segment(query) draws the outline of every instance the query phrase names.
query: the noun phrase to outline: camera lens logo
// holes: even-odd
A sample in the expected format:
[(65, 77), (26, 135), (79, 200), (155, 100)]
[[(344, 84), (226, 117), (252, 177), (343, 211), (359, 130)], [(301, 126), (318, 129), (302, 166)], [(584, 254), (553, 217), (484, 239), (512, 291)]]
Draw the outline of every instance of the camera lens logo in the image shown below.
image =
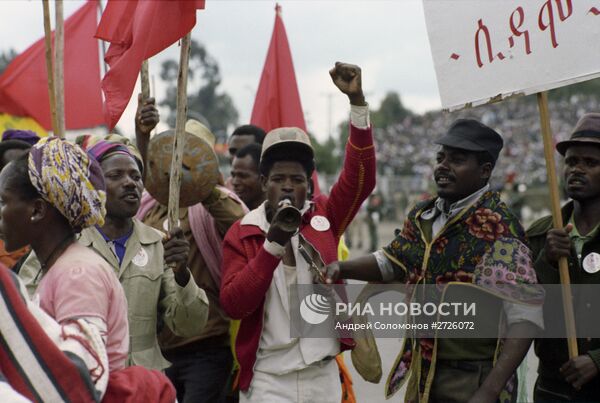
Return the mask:
[(302, 301), (300, 305), (300, 313), (303, 319), (309, 324), (316, 325), (323, 323), (328, 318), (330, 311), (330, 306), (326, 297), (320, 294), (312, 293), (314, 294), (307, 295)]

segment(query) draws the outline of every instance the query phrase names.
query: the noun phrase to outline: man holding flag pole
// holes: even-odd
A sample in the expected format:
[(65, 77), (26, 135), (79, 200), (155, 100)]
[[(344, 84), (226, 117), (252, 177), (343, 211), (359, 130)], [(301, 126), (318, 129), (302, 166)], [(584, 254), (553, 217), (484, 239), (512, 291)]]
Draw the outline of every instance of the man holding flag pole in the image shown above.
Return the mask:
[[(110, 69), (102, 81), (106, 99), (106, 117), (110, 127), (114, 127), (130, 98), (143, 62), (182, 37), (177, 103), (177, 115), (175, 133), (169, 145), (174, 152), (159, 153), (153, 157), (170, 162), (171, 169), (164, 172), (171, 181), (167, 199), (159, 203), (148, 194), (144, 194), (138, 218), (159, 230), (173, 227), (179, 220), (190, 245), (188, 264), (195, 282), (206, 290), (209, 301), (209, 320), (203, 333), (193, 338), (180, 338), (165, 330), (161, 336), (161, 346), (167, 359), (174, 364), (166, 372), (177, 389), (178, 401), (183, 402), (221, 402), (232, 362), (229, 346), (229, 323), (218, 307), (218, 291), (220, 251), (221, 238), (229, 226), (244, 213), (240, 202), (217, 188), (211, 187), (202, 201), (188, 205), (180, 202), (180, 185), (185, 137), (189, 129), (185, 129), (187, 108), (186, 89), (189, 53), (190, 33), (196, 21), (196, 10), (204, 7), (204, 1), (108, 1), (96, 36), (112, 43), (105, 57)], [(146, 119), (152, 121), (155, 114), (152, 100), (143, 95), (139, 100), (139, 109), (136, 118), (136, 138), (140, 152), (145, 159), (148, 147), (151, 127), (147, 125)], [(152, 155), (148, 155), (149, 167), (153, 165)], [(203, 126), (200, 132), (209, 132)], [(191, 196), (182, 192), (181, 197)]]
[[(565, 157), (564, 178), (566, 194), (572, 200), (562, 207), (563, 228), (552, 228), (552, 217), (548, 216), (536, 221), (529, 229), (527, 233), (534, 258), (537, 275), (541, 283), (550, 284), (559, 284), (558, 260), (564, 258), (568, 260), (569, 273), (574, 284), (600, 284), (600, 263), (596, 258), (600, 252), (600, 113), (588, 113), (581, 118), (574, 129), (570, 139), (556, 144), (556, 150)], [(600, 397), (600, 340), (593, 338), (577, 338), (578, 356), (569, 357), (566, 339), (538, 338), (535, 344), (535, 350), (539, 359), (538, 376), (534, 391), (535, 402), (560, 401), (597, 401)], [(588, 310), (594, 310), (593, 295), (586, 294), (585, 288), (580, 292), (574, 294), (574, 306), (584, 306)], [(557, 322), (553, 317), (562, 313), (547, 308), (544, 313), (548, 327)]]

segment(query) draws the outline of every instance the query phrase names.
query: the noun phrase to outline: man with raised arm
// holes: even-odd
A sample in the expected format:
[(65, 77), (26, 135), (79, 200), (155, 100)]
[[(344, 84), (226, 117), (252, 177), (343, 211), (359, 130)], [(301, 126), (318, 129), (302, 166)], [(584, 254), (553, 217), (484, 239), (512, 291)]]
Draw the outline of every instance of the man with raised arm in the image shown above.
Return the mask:
[[(299, 246), (316, 251), (325, 265), (337, 259), (337, 245), (345, 229), (375, 185), (375, 155), (367, 106), (362, 89), (360, 67), (337, 62), (330, 74), (335, 84), (349, 99), (351, 105), (350, 132), (343, 169), (329, 196), (319, 195), (308, 201), (309, 179), (314, 169), (314, 152), (307, 134), (299, 128), (277, 128), (268, 133), (263, 144), (260, 166), (262, 184), (267, 196), (267, 200), (233, 225), (225, 237), (223, 249), (223, 276), (220, 299), (225, 312), (233, 318), (241, 320), (236, 342), (236, 355), (240, 364), (240, 402), (309, 402), (340, 403), (341, 395), (338, 368), (334, 359), (339, 351), (353, 347), (352, 340), (297, 338), (290, 337), (289, 289), (296, 284), (311, 284), (314, 278), (307, 263), (299, 253)], [(301, 217), (295, 224), (287, 225), (279, 206), (284, 200), (300, 211)]]

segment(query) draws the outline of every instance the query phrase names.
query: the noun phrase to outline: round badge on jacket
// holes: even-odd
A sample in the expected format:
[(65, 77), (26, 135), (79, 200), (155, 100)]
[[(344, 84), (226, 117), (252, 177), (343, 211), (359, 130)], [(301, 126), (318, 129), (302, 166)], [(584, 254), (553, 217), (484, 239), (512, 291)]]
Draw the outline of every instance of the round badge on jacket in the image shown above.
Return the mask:
[(316, 231), (323, 232), (329, 230), (330, 227), (330, 223), (328, 219), (324, 216), (318, 215), (314, 215), (311, 219), (310, 223), (311, 227), (315, 229)]
[(583, 259), (583, 267), (585, 271), (591, 274), (593, 274), (599, 271), (600, 271), (600, 254), (593, 252), (589, 254)]
[(147, 265), (149, 258), (147, 253), (142, 247), (133, 258), (132, 261), (136, 266), (140, 267), (144, 267)]

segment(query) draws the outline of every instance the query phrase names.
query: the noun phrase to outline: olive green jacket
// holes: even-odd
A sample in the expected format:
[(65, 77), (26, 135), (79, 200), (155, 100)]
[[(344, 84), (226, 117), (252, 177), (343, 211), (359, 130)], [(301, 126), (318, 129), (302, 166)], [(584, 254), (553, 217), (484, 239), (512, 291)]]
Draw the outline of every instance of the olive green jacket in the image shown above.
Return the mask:
[[(192, 278), (185, 287), (180, 287), (175, 281), (173, 271), (165, 266), (163, 256), (162, 233), (134, 219), (134, 230), (126, 244), (126, 252), (120, 267), (117, 258), (99, 231), (94, 227), (83, 229), (79, 238), (80, 243), (93, 249), (100, 255), (114, 268), (124, 289), (128, 303), (128, 312), (130, 343), (130, 351), (128, 365), (140, 365), (148, 368), (161, 370), (171, 365), (163, 356), (158, 345), (157, 337), (158, 325), (166, 324), (175, 334), (184, 337), (192, 337), (202, 333), (208, 317), (208, 302), (205, 292), (196, 285)], [(34, 293), (40, 279), (40, 265), (33, 251), (21, 268), (19, 275), (24, 281), (30, 295)]]
[[(546, 216), (533, 223), (527, 232), (534, 262), (534, 267), (540, 283), (545, 284), (560, 284), (560, 278), (558, 268), (547, 261), (545, 257), (545, 244), (547, 232), (552, 228), (552, 216)], [(563, 379), (559, 372), (559, 367), (569, 359), (566, 339), (538, 338), (535, 342), (535, 350), (540, 360), (538, 372), (545, 377), (552, 378), (557, 381)], [(568, 263), (571, 284), (600, 284), (600, 272), (593, 274), (588, 273), (581, 267), (580, 260), (576, 257), (572, 256), (567, 259)], [(578, 338), (578, 344), (579, 354), (588, 354), (600, 369), (600, 339), (590, 339)], [(597, 298), (584, 292), (579, 292), (573, 294), (573, 302), (577, 319), (577, 312), (586, 309), (599, 309), (591, 305)], [(552, 326), (564, 326), (563, 312), (544, 309), (544, 321), (548, 330)], [(584, 245), (582, 252), (583, 257), (592, 252), (600, 253), (600, 236), (598, 235)], [(573, 201), (562, 207), (563, 226), (568, 223), (573, 211)], [(584, 387), (600, 387), (600, 377), (597, 377)]]

